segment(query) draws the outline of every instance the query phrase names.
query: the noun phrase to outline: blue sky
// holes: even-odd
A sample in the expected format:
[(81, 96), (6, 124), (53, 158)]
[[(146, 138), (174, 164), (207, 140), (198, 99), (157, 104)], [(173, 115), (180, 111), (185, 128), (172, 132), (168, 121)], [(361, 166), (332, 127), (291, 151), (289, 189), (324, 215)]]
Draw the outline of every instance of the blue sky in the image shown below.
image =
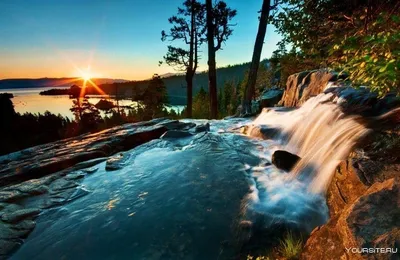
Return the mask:
[[(160, 41), (161, 30), (169, 30), (169, 25), (167, 19), (175, 13), (184, 0), (40, 0), (0, 0), (0, 78), (80, 76), (79, 70), (89, 70), (90, 74), (97, 77), (106, 77), (130, 79), (143, 79), (148, 78), (154, 73), (162, 74), (175, 71), (166, 65), (158, 66), (158, 61), (162, 60), (167, 48), (167, 43)], [(217, 52), (217, 66), (222, 66), (250, 61), (258, 25), (258, 15), (257, 11), (261, 9), (262, 0), (226, 0), (227, 4), (232, 8), (237, 9), (238, 14), (232, 22), (236, 24), (233, 34), (221, 51)], [(270, 56), (280, 38), (274, 31), (273, 27), (269, 25), (263, 50), (262, 59)], [(200, 70), (206, 70), (206, 46), (204, 46), (201, 61)]]

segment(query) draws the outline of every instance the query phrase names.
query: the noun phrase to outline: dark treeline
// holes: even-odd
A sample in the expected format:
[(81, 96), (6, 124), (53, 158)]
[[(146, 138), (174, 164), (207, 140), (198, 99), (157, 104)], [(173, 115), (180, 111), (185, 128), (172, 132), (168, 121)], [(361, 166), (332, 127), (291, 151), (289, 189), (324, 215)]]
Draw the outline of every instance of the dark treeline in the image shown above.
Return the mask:
[[(149, 85), (146, 91), (144, 100), (135, 107), (129, 108), (121, 108), (114, 105), (110, 106), (105, 105), (111, 101), (101, 101), (97, 105), (91, 104), (86, 97), (73, 99), (71, 110), (75, 117), (74, 119), (54, 114), (48, 111), (43, 114), (24, 113), (24, 114), (16, 113), (12, 102), (11, 96), (7, 94), (0, 94), (0, 133), (1, 139), (0, 154), (6, 154), (26, 148), (90, 132), (94, 132), (127, 123), (132, 123), (159, 117), (178, 118), (180, 115), (173, 110), (169, 112), (165, 107), (168, 101), (168, 98), (165, 85), (160, 77), (156, 75), (149, 81)], [(101, 117), (99, 107), (105, 112), (105, 116)]]

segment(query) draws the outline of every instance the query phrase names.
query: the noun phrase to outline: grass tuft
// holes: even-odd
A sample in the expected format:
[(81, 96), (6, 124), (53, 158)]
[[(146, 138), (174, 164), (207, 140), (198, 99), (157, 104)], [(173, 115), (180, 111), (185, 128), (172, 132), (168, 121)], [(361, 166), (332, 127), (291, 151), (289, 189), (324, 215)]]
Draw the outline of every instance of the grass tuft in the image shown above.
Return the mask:
[(280, 246), (278, 250), (279, 253), (285, 258), (289, 260), (299, 259), (301, 251), (302, 251), (303, 244), (303, 240), (300, 238), (295, 237), (292, 232), (289, 231), (286, 235), (283, 240), (280, 241)]

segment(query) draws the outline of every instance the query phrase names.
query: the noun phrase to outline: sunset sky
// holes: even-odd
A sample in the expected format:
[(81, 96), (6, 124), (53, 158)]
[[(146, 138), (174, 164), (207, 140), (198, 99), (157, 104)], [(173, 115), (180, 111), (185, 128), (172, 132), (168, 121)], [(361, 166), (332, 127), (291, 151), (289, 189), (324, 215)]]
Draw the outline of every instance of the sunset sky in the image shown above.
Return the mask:
[[(0, 5), (0, 79), (10, 78), (68, 77), (81, 75), (78, 69), (85, 70), (89, 67), (91, 76), (138, 80), (148, 78), (155, 73), (162, 74), (175, 71), (166, 65), (158, 66), (158, 61), (162, 60), (167, 48), (167, 43), (161, 41), (161, 31), (170, 29), (167, 19), (176, 13), (183, 0), (42, 0), (1, 0)], [(237, 24), (234, 29), (234, 33), (222, 50), (217, 53), (217, 65), (222, 66), (250, 61), (258, 25), (257, 11), (261, 8), (262, 0), (227, 0), (228, 6), (237, 9), (238, 13), (233, 22)], [(265, 42), (262, 58), (270, 57), (271, 53), (275, 50), (279, 37), (274, 31), (273, 27), (269, 26)], [(203, 48), (200, 70), (206, 70), (206, 44)]]

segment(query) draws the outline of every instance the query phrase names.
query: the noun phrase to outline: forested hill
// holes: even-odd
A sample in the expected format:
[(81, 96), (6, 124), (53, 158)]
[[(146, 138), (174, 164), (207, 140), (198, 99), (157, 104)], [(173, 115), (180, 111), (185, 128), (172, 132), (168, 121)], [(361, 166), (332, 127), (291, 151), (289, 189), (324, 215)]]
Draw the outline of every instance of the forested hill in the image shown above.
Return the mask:
[[(163, 80), (167, 88), (169, 103), (176, 105), (186, 105), (186, 88), (185, 75), (174, 75), (176, 76), (164, 77)], [(145, 88), (148, 86), (149, 80), (144, 80), (142, 81), (135, 81), (122, 83), (104, 84), (100, 86), (106, 93), (115, 94), (118, 90), (119, 95), (127, 97), (135, 97), (135, 95), (139, 95), (144, 92)], [(246, 70), (248, 70), (250, 63), (245, 63), (241, 64), (233, 65), (217, 69), (217, 87), (221, 89), (226, 81), (232, 81), (238, 84), (243, 80)], [(208, 76), (207, 72), (200, 72), (194, 76), (193, 87), (193, 95), (196, 95), (202, 87), (206, 90), (208, 89)], [(269, 62), (263, 59), (262, 63), (264, 66)]]
[[(106, 93), (112, 95), (118, 94), (121, 98), (136, 98), (143, 94), (151, 79), (139, 81), (130, 81), (114, 79), (106, 79), (100, 78), (98, 79), (91, 79)], [(68, 88), (73, 85), (82, 85), (82, 78), (41, 78), (39, 79), (8, 79), (0, 80), (0, 89), (16, 88), (53, 87), (63, 87)], [(161, 75), (166, 86), (168, 94), (169, 103), (175, 105), (186, 105), (186, 86), (185, 75), (179, 72), (179, 75), (165, 76)], [(241, 63), (243, 64), (231, 65), (217, 69), (217, 84), (218, 88), (222, 88), (225, 82), (230, 81), (239, 84), (243, 79), (251, 63)], [(198, 73), (194, 76), (193, 87), (193, 95), (196, 95), (202, 87), (206, 90), (208, 89), (208, 71)], [(268, 62), (266, 59), (261, 62), (265, 66)], [(97, 93), (93, 88), (93, 91), (88, 90), (88, 93)], [(91, 88), (90, 84), (88, 87)]]

